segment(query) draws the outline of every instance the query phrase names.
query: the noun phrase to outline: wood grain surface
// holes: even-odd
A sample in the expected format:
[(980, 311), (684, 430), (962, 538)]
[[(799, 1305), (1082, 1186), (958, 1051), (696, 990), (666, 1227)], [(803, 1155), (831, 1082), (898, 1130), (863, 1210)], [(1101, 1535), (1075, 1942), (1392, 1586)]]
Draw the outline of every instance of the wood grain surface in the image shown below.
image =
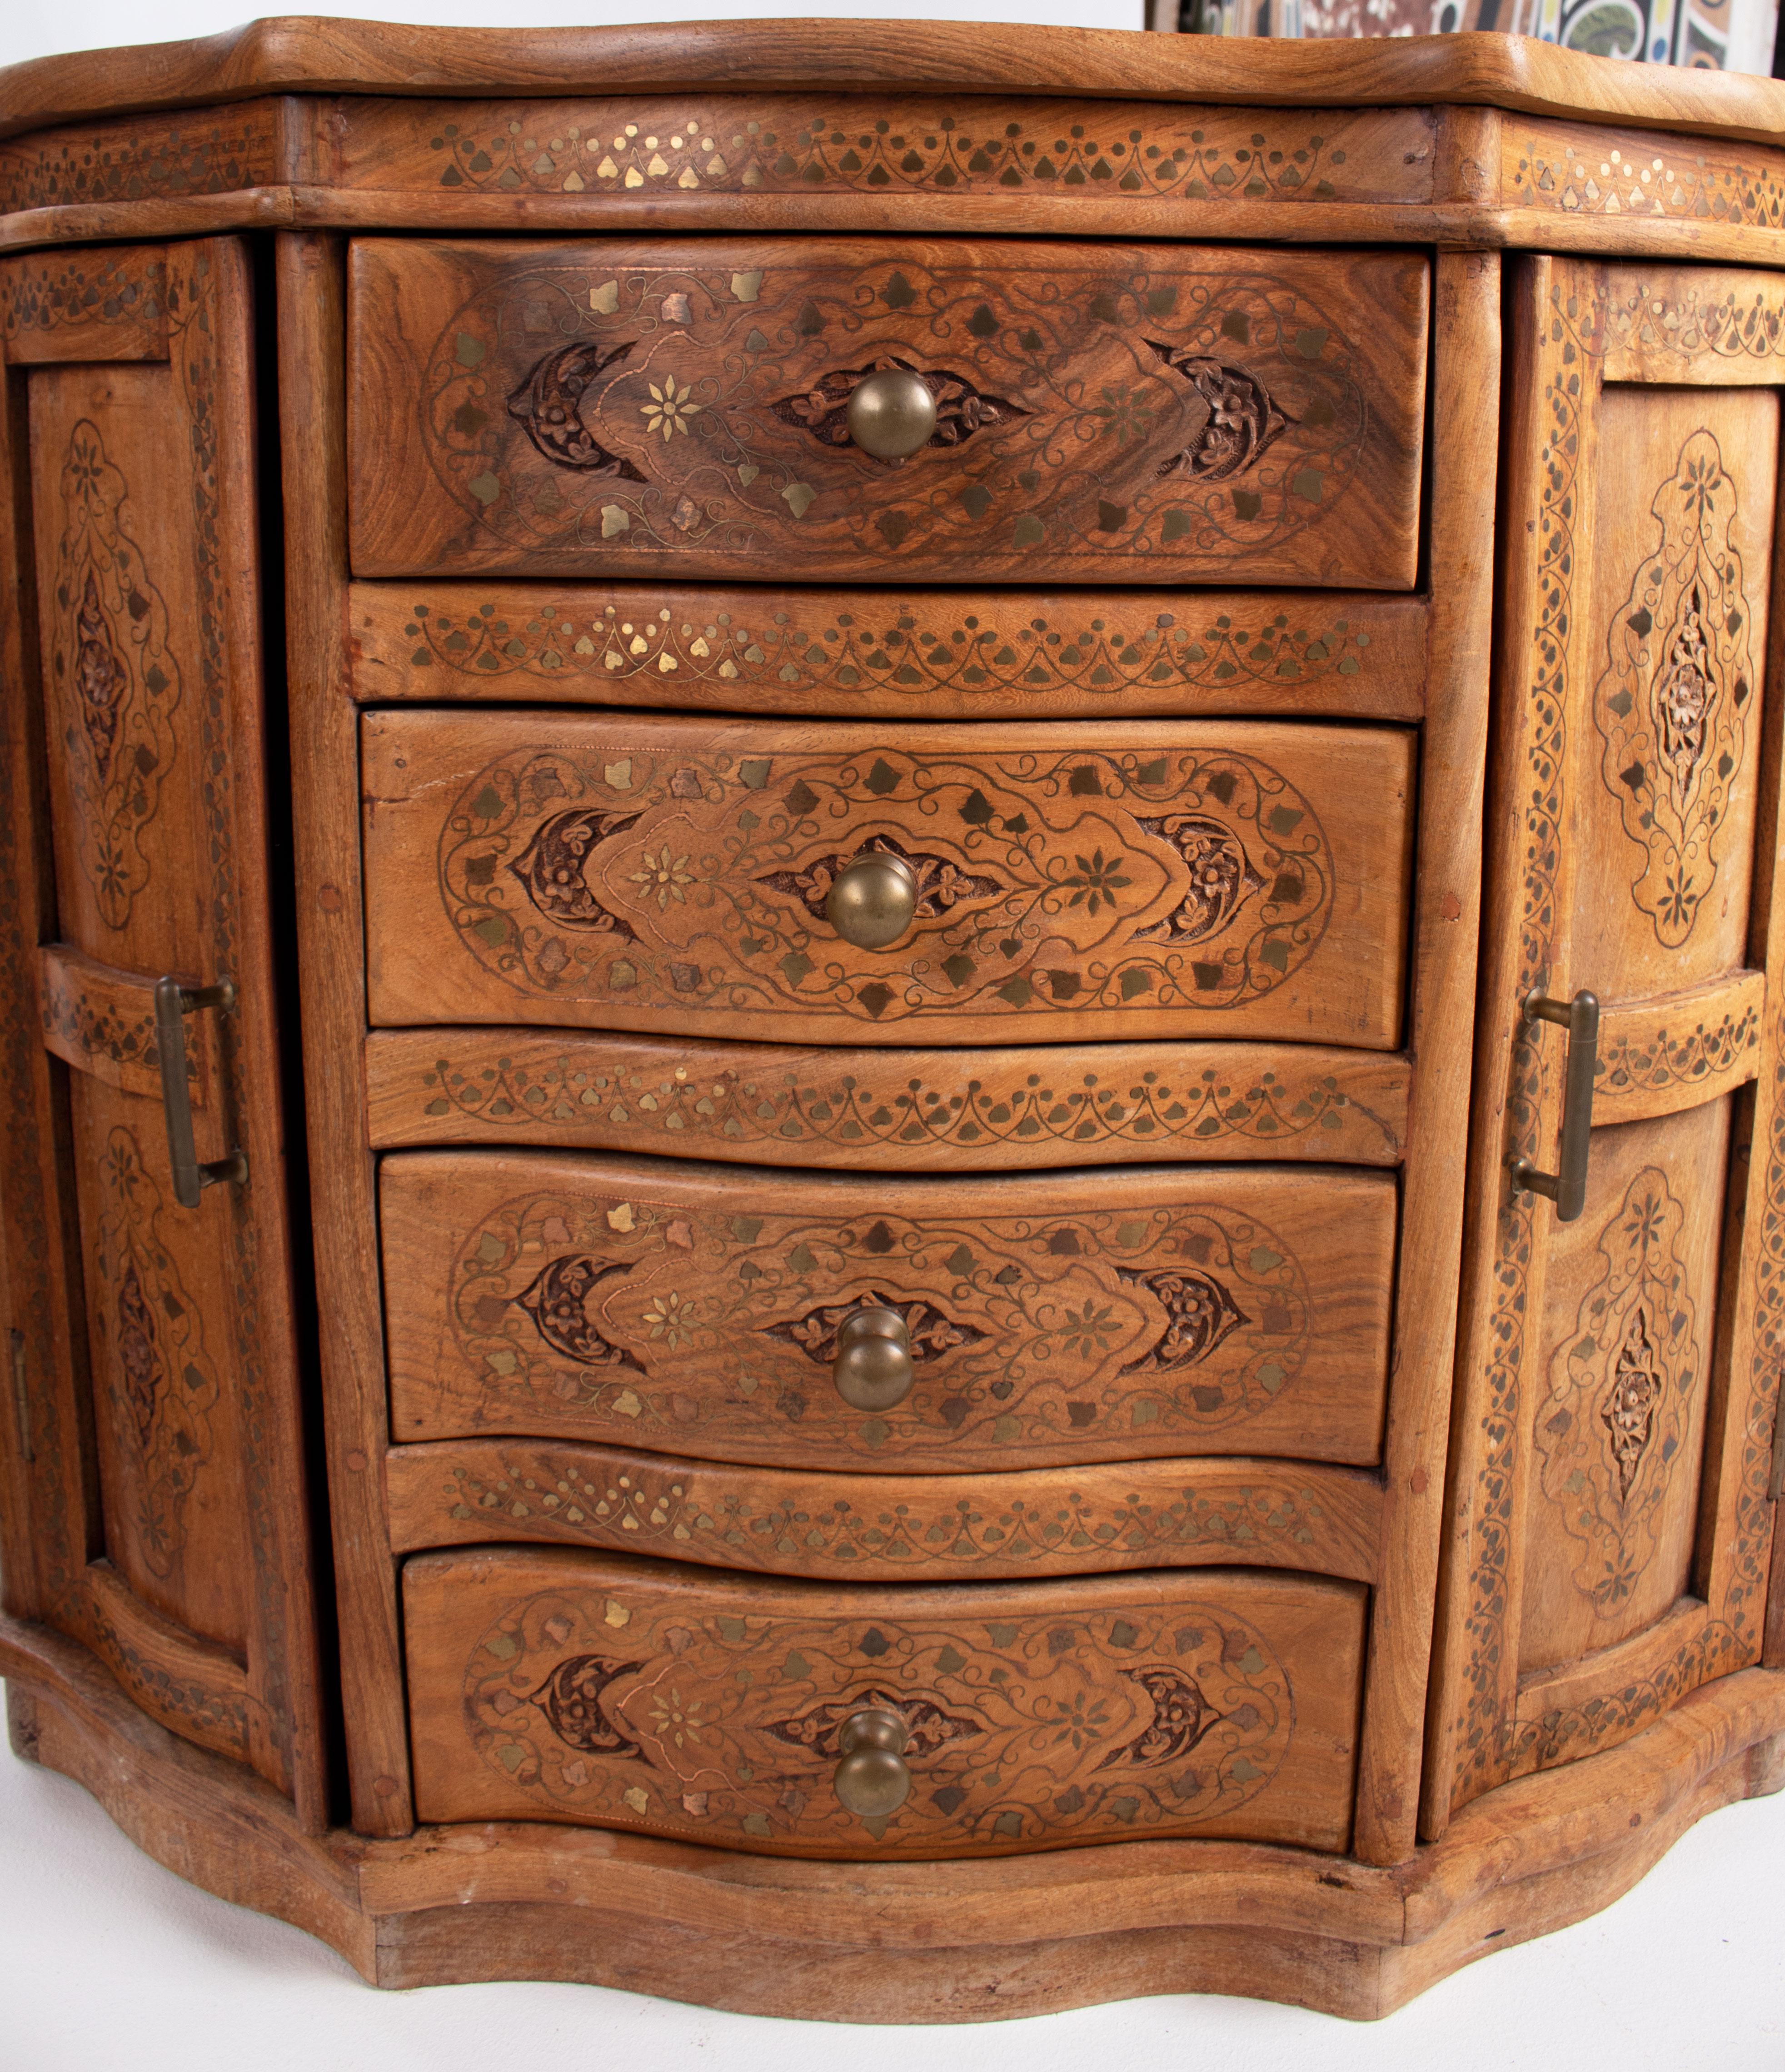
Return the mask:
[[(1032, 728), (799, 729), (666, 717), (454, 710), (368, 713), (363, 723), (369, 1008), (373, 1023), (522, 1021), (718, 1035), (895, 1043), (918, 1035), (954, 1041), (1248, 1034), (1388, 1048), (1399, 1034), (1413, 742), (1405, 732), (1191, 722)], [(857, 856), (894, 847), (919, 874), (916, 920), (902, 940), (880, 952), (850, 948), (825, 918), (829, 886)]]
[[(355, 240), (350, 261), (349, 379), (352, 562), (357, 574), (671, 575), (781, 578), (796, 564), (816, 579), (1023, 580), (1041, 560), (1053, 581), (1158, 583), (1245, 580), (1409, 589), (1415, 572), (1429, 269), (1416, 253), (1056, 245), (836, 239), (534, 245)], [(895, 368), (917, 373), (935, 395), (938, 424), (926, 447), (894, 465), (852, 443), (844, 413), (860, 380)]]
[[(701, 1457), (916, 1474), (1207, 1453), (1267, 1453), (1368, 1465), (1380, 1449), (1395, 1236), (1395, 1188), (1387, 1176), (1331, 1169), (1174, 1169), (970, 1180), (848, 1178), (588, 1157), (438, 1153), (387, 1159), (380, 1171), (380, 1211), (393, 1433), (402, 1441), (502, 1432), (593, 1439)], [(853, 1309), (895, 1308), (906, 1322), (916, 1379), (903, 1402), (871, 1416), (848, 1406), (833, 1384), (838, 1330)]]
[(35, 59), (0, 71), (0, 134), (97, 114), (277, 93), (378, 92), (421, 95), (756, 88), (870, 93), (934, 84), (1016, 92), (1069, 90), (1121, 99), (1166, 98), (1316, 107), (1433, 103), (1493, 106), (1769, 141), (1785, 125), (1785, 93), (1769, 81), (1733, 73), (1619, 65), (1532, 40), (1485, 32), (1314, 46), (1287, 40), (1233, 47), (1218, 39), (1063, 28), (871, 21), (685, 24), (561, 29), (413, 28), (308, 17), (278, 17), (203, 39)]
[[(683, 1572), (668, 1564), (596, 1554), (500, 1549), (416, 1556), (405, 1566), (404, 1596), (418, 1811), (431, 1819), (555, 1817), (706, 1840), (732, 1848), (869, 1859), (993, 1854), (1133, 1836), (1225, 1835), (1338, 1849), (1347, 1832), (1365, 1594), (1358, 1585), (1218, 1570), (1038, 1584), (879, 1590)], [(890, 1819), (856, 1818), (836, 1798), (837, 1734), (850, 1713), (872, 1702), (897, 1707), (910, 1726), (911, 1795)]]

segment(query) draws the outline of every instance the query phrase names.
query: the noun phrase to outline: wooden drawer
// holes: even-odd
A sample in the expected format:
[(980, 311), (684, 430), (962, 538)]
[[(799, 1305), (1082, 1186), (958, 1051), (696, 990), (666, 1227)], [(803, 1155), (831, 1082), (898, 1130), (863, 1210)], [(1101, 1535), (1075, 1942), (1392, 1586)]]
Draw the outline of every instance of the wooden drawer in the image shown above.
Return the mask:
[[(402, 1153), (384, 1162), (381, 1211), (393, 1434), (405, 1442), (504, 1431), (591, 1440), (714, 1459), (929, 1474), (1199, 1453), (1273, 1454), (1363, 1465), (1379, 1457), (1393, 1262), (1396, 1194), (1390, 1175), (1316, 1168), (1178, 1168), (971, 1180), (862, 1178), (603, 1157), (467, 1152)], [(850, 1408), (835, 1386), (839, 1330), (852, 1312), (871, 1305), (902, 1317), (913, 1371), (904, 1400), (882, 1410)]]
[[(350, 262), (349, 390), (352, 562), (360, 574), (525, 574), (1030, 580), (1110, 583), (1238, 581), (1409, 588), (1415, 578), (1428, 294), (1427, 261), (1417, 253), (759, 237), (542, 244), (358, 240)], [(862, 380), (899, 368), (919, 376), (936, 401), (935, 433), (902, 462), (871, 458), (847, 431), (849, 398)]]
[[(1002, 1853), (1130, 1837), (1228, 1836), (1342, 1849), (1349, 1830), (1366, 1592), (1356, 1584), (1224, 1569), (1032, 1584), (853, 1588), (699, 1572), (623, 1556), (498, 1548), (415, 1557), (405, 1568), (405, 1630), (417, 1819), (430, 1822), (541, 1819), (643, 1830), (752, 1851), (877, 1859)], [(908, 1797), (890, 1818), (859, 1818), (837, 1799), (838, 1737), (850, 1716), (869, 1704), (896, 1710), (907, 1730)]]
[[(452, 709), (369, 713), (363, 730), (370, 1015), (376, 1024), (520, 1022), (714, 1035), (883, 1043), (1243, 1034), (1389, 1048), (1398, 1034), (1414, 737), (1399, 729), (1192, 722), (1014, 726), (816, 726), (593, 713)], [(915, 919), (888, 948), (853, 948), (826, 917), (827, 892), (839, 872), (871, 851), (897, 851), (917, 875)]]

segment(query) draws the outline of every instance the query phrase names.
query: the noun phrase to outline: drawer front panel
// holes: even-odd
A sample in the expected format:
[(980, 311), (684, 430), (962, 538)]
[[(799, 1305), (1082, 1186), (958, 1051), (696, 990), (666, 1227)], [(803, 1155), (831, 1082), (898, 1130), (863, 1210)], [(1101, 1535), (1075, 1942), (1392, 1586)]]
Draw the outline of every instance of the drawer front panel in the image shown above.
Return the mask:
[[(1003, 1853), (1137, 1836), (1220, 1836), (1341, 1849), (1348, 1832), (1366, 1592), (1359, 1585), (1218, 1570), (1030, 1585), (859, 1589), (730, 1577), (611, 1556), (497, 1549), (420, 1556), (406, 1564), (405, 1601), (417, 1817), (425, 1821), (546, 1819), (635, 1829), (764, 1852), (887, 1859)], [(839, 1737), (850, 1716), (870, 1704), (896, 1711), (906, 1729), (909, 1795), (890, 1816), (860, 1818), (838, 1799)]]
[[(1409, 589), (1415, 574), (1428, 292), (1427, 262), (1416, 253), (870, 240), (702, 240), (545, 245), (358, 241), (351, 265), (349, 404), (353, 565), (360, 574), (649, 574), (947, 581), (1032, 578), (1112, 583), (1236, 580)], [(935, 430), (905, 459), (875, 458), (851, 437), (849, 405), (863, 381), (902, 372), (929, 392)]]
[[(521, 1021), (705, 1034), (882, 1043), (1244, 1034), (1388, 1048), (1398, 1034), (1413, 737), (1398, 730), (1189, 722), (1057, 727), (799, 728), (598, 713), (446, 710), (369, 713), (364, 732), (370, 1009), (375, 1024)], [(836, 877), (873, 853), (895, 853), (914, 874), (915, 918), (888, 948), (858, 948), (841, 939), (826, 909)]]
[[(1326, 1169), (1167, 1169), (973, 1181), (846, 1178), (590, 1157), (417, 1152), (385, 1161), (381, 1201), (393, 1431), (405, 1442), (504, 1432), (604, 1441), (717, 1460), (931, 1474), (1198, 1453), (1281, 1455), (1361, 1465), (1378, 1458), (1396, 1215), (1390, 1176)], [(837, 1390), (837, 1364), (853, 1314), (872, 1306), (901, 1318), (911, 1363), (908, 1394), (880, 1409), (851, 1408)]]

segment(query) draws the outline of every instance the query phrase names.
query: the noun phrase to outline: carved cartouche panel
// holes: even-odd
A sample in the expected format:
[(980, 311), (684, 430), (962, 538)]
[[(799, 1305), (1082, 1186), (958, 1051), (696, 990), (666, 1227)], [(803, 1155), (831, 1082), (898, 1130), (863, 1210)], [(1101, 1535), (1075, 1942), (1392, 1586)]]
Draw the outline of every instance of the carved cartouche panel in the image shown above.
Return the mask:
[(213, 1416), (220, 1396), (220, 1377), (206, 1341), (201, 1315), (158, 1229), (168, 1207), (131, 1129), (117, 1126), (109, 1133), (99, 1170), (101, 1211), (93, 1240), (93, 1305), (101, 1377), (109, 1396), (113, 1431), (130, 1466), (127, 1489), (111, 1494), (128, 1507), (134, 1551), (154, 1577), (165, 1581), (175, 1576), (187, 1537), (187, 1507), (214, 1446)]
[[(815, 749), (759, 730), (748, 742), (702, 723), (446, 713), (381, 714), (366, 726), (372, 1012), (375, 1022), (523, 1019), (779, 1037), (827, 1021), (870, 1042), (1092, 1034), (1253, 1032), (1384, 1046), (1396, 1030), (1410, 745), (1400, 734), (1195, 723), (1034, 748), (1032, 734), (866, 735), (839, 729)], [(880, 951), (852, 948), (825, 916), (828, 888), (852, 860), (880, 848), (905, 854), (920, 880), (915, 918), (903, 939)]]
[(1631, 894), (1663, 945), (1673, 949), (1687, 942), (1717, 873), (1719, 833), (1742, 762), (1747, 711), (1757, 684), (1742, 559), (1736, 540), (1737, 495), (1715, 436), (1701, 430), (1687, 440), (1651, 507), (1656, 528), (1607, 633), (1607, 663), (1594, 689), (1594, 714), (1603, 741), (1602, 780), (1618, 804), (1626, 833), (1645, 857)]
[[(1214, 577), (1409, 588), (1414, 569), (1427, 284), (1423, 257), (1153, 248), (701, 240), (538, 250), (362, 240), (353, 248), (354, 565), (364, 575), (504, 569), (520, 574), (780, 574), (794, 565), (816, 577), (1032, 580), (1039, 554), (1055, 580), (1165, 582)], [(936, 431), (915, 455), (892, 467), (856, 447), (843, 421), (850, 388), (869, 372), (897, 367), (917, 373), (936, 398)]]
[(84, 418), (73, 427), (60, 479), (63, 530), (54, 551), (54, 594), (44, 602), (51, 620), (44, 643), (60, 746), (65, 757), (75, 820), (74, 841), (101, 919), (113, 930), (122, 930), (150, 874), (141, 838), (156, 814), (176, 746), (173, 719), (182, 695), (181, 668), (173, 649), (167, 607), (122, 516), (131, 486), (108, 456), (100, 427)]
[(1686, 1211), (1659, 1165), (1637, 1171), (1598, 1235), (1598, 1273), (1580, 1305), (1574, 1327), (1551, 1355), (1549, 1392), (1538, 1409), (1534, 1436), (1553, 1522), (1573, 1544), (1573, 1583), (1602, 1618), (1613, 1619), (1633, 1594), (1657, 1548), (1674, 1474), (1685, 1454), (1693, 1397), (1704, 1379), (1704, 1328), (1692, 1289), (1684, 1244)]
[[(678, 1174), (593, 1158), (419, 1154), (386, 1162), (383, 1213), (395, 1433), (406, 1441), (505, 1430), (589, 1438), (702, 1457), (927, 1472), (1199, 1452), (1277, 1453), (1363, 1463), (1377, 1457), (1394, 1191), (1381, 1176), (1333, 1172), (1313, 1178), (1230, 1170), (1135, 1177), (1113, 1206), (1107, 1182), (1002, 1178), (991, 1214), (971, 1183), (791, 1180), (695, 1167)], [(915, 1379), (903, 1402), (870, 1415), (844, 1404), (831, 1375), (842, 1322), (867, 1305), (895, 1310), (905, 1322)]]
[[(427, 1556), (408, 1565), (405, 1595), (419, 1813), (423, 1819), (545, 1818), (637, 1828), (762, 1851), (891, 1858), (994, 1852), (1137, 1835), (1284, 1836), (1317, 1848), (1338, 1847), (1344, 1832), (1363, 1592), (1357, 1585), (1206, 1570), (1193, 1576), (955, 1589), (948, 1601), (921, 1590), (849, 1592), (704, 1574), (623, 1558), (531, 1552)], [(838, 1802), (833, 1782), (843, 1722), (867, 1704), (893, 1707), (907, 1721), (910, 1796), (890, 1818), (859, 1819)]]

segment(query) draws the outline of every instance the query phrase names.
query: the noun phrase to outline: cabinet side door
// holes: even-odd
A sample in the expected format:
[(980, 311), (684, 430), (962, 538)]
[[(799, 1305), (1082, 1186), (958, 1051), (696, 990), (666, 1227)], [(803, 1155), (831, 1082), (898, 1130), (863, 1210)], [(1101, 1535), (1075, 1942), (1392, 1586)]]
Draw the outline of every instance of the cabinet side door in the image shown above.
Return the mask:
[[(16, 581), (30, 601), (8, 709), (14, 939), (6, 946), (9, 1324), (19, 1355), (14, 1422), (36, 1552), (29, 1610), (93, 1646), (136, 1702), (174, 1731), (249, 1764), (321, 1821), (318, 1699), (278, 1048), (265, 786), (251, 281), (245, 246), (226, 240), (8, 262), (2, 270)], [(192, 1157), (220, 1176), (183, 1204), (163, 1066), (184, 1088)], [(190, 995), (174, 1038), (155, 988), (167, 979)]]

